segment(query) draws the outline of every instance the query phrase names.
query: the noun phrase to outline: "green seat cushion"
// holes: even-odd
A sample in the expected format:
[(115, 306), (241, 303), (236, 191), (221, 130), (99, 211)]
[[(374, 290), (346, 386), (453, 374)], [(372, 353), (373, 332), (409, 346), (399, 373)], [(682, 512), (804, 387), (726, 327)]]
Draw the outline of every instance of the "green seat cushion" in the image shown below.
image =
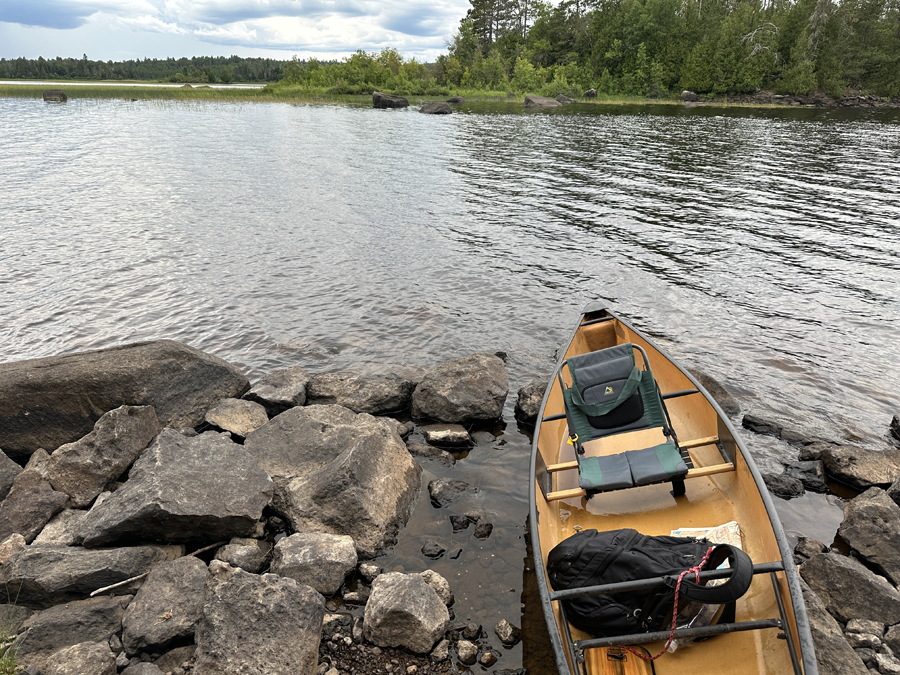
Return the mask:
[(687, 473), (688, 468), (674, 443), (667, 442), (656, 446), (640, 450), (627, 451), (623, 454), (627, 460), (635, 486), (647, 485), (653, 483), (660, 482), (683, 476)]
[(587, 457), (578, 460), (579, 466), (579, 485), (582, 489), (595, 491), (612, 490), (626, 488), (634, 486), (628, 461), (624, 454), (612, 455), (614, 456), (596, 457)]

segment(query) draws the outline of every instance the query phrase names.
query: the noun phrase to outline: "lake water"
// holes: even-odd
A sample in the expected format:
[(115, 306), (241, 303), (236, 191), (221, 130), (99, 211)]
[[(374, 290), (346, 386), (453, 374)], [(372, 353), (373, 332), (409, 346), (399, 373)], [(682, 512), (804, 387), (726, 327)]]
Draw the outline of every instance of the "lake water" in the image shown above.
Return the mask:
[[(812, 435), (885, 449), (888, 422), (900, 410), (897, 377), (900, 372), (900, 114), (888, 111), (579, 106), (552, 112), (524, 113), (520, 104), (468, 104), (450, 117), (348, 106), (99, 101), (74, 99), (61, 106), (25, 99), (0, 99), (0, 362), (160, 338), (179, 339), (241, 366), (252, 381), (278, 367), (301, 364), (313, 373), (344, 369), (384, 371), (427, 366), (474, 351), (507, 352), (511, 391), (502, 426), (476, 433), (478, 445), (452, 468), (425, 462), (426, 479), (449, 474), (477, 485), (496, 529), (486, 542), (451, 530), (446, 515), (422, 498), (394, 553), (378, 562), (391, 569), (418, 571), (430, 564), (418, 550), (426, 539), (437, 538), (453, 553), (430, 565), (451, 581), (456, 621), (543, 623), (532, 607), (523, 611), (529, 438), (512, 417), (516, 390), (536, 376), (546, 378), (584, 303), (597, 297), (645, 331), (686, 366), (700, 368), (723, 383), (749, 411)], [(787, 531), (831, 541), (841, 517), (839, 498), (813, 495), (779, 505)], [(797, 451), (777, 440), (748, 435), (747, 441), (763, 470), (776, 470)], [(536, 640), (504, 652), (496, 668), (536, 665), (541, 652)]]

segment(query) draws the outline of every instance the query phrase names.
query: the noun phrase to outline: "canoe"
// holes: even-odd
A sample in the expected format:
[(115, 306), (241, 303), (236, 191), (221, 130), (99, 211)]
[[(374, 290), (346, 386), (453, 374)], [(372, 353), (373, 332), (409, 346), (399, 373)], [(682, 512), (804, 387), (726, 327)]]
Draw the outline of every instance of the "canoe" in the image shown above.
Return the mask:
[[(559, 675), (642, 674), (670, 675), (704, 673), (817, 675), (818, 671), (807, 614), (792, 553), (771, 498), (752, 458), (741, 443), (730, 421), (704, 388), (661, 349), (622, 318), (595, 302), (584, 310), (545, 393), (532, 445), (529, 526), (538, 588)], [(740, 528), (741, 546), (754, 562), (754, 576), (748, 592), (736, 602), (734, 615), (706, 628), (679, 628), (674, 635), (683, 645), (651, 662), (636, 657), (621, 645), (639, 645), (655, 656), (665, 646), (669, 631), (616, 637), (583, 633), (564, 618), (566, 591), (552, 590), (547, 572), (547, 555), (555, 545), (579, 531), (593, 528), (602, 531), (631, 528), (645, 535), (668, 535), (675, 529), (715, 527), (735, 520)], [(572, 386), (566, 359), (629, 343), (647, 358), (688, 468), (683, 482), (676, 481), (594, 492), (589, 496), (579, 485), (579, 468), (569, 427), (578, 425), (566, 417), (563, 390)], [(646, 430), (614, 434), (585, 444), (579, 457), (608, 457), (647, 446)]]

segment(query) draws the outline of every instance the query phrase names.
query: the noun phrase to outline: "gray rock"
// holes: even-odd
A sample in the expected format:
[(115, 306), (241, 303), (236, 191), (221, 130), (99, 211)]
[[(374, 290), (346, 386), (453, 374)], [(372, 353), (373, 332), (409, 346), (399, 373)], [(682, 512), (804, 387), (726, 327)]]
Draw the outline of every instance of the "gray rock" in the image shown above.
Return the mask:
[(441, 557), (446, 550), (440, 543), (435, 540), (427, 540), (420, 550), (427, 557), (435, 559)]
[(343, 598), (344, 603), (348, 605), (365, 605), (368, 601), (368, 595), (357, 591), (353, 591), (344, 593)]
[(154, 663), (159, 668), (164, 672), (174, 671), (175, 668), (183, 668), (184, 665), (193, 661), (196, 649), (195, 645), (188, 645), (170, 650), (158, 658)]
[(126, 484), (90, 510), (77, 534), (87, 546), (97, 546), (125, 539), (161, 540), (167, 542), (212, 541), (252, 535), (264, 508), (272, 497), (273, 483), (245, 449), (217, 433), (211, 432), (189, 439), (171, 429), (164, 429), (134, 465)]
[(887, 487), (900, 477), (900, 469), (894, 461), (883, 453), (854, 446), (832, 444), (824, 442), (816, 442), (801, 448), (800, 457), (802, 461), (820, 459), (824, 462), (826, 473), (835, 480), (862, 491), (874, 486)]
[(776, 422), (770, 420), (766, 420), (751, 414), (745, 414), (742, 420), (742, 426), (746, 429), (758, 434), (780, 437), (783, 430), (783, 426)]
[(310, 378), (306, 370), (299, 366), (295, 366), (278, 370), (273, 372), (258, 382), (244, 395), (245, 399), (259, 403), (265, 407), (270, 417), (274, 417), (291, 408), (304, 405)]
[(407, 448), (411, 455), (430, 459), (434, 459), (446, 466), (452, 466), (456, 461), (453, 455), (445, 450), (423, 443), (414, 440), (410, 440), (406, 442)]
[(560, 94), (555, 97), (555, 100), (562, 104), (570, 104), (575, 103), (575, 100), (567, 96)]
[(246, 538), (233, 538), (228, 544), (218, 549), (214, 558), (232, 566), (240, 568), (248, 572), (257, 574), (261, 572), (265, 564), (267, 556), (271, 552), (272, 546), (268, 541)]
[(69, 494), (70, 505), (75, 508), (86, 508), (112, 482), (118, 479), (146, 448), (161, 429), (154, 409), (150, 406), (122, 406), (106, 413), (97, 420), (92, 431), (77, 441), (61, 446), (51, 454), (48, 469), (48, 477), (51, 485), (55, 490)]
[(583, 97), (584, 98), (596, 98), (597, 96), (597, 90), (593, 88), (591, 88), (584, 92)]
[(362, 562), (359, 566), (359, 575), (366, 583), (371, 585), (375, 578), (385, 571), (380, 567), (372, 563)]
[(786, 475), (801, 481), (804, 488), (815, 492), (824, 493), (828, 492), (824, 463), (820, 460), (814, 460), (810, 461), (800, 461), (787, 463), (784, 470)]
[(473, 535), (478, 539), (485, 539), (489, 537), (493, 529), (493, 524), (490, 522), (482, 518), (476, 522)]
[(870, 566), (883, 574), (896, 585), (900, 583), (900, 508), (881, 488), (871, 488), (847, 503), (844, 509), (844, 518), (837, 532), (851, 548), (858, 552), (858, 556)]
[(453, 96), (455, 97), (448, 98), (446, 101), (447, 103), (456, 104), (460, 104), (465, 102), (465, 98), (461, 96)]
[(0, 451), (0, 501), (6, 498), (12, 486), (15, 479), (23, 470), (21, 466), (11, 459), (4, 453)]
[(815, 539), (801, 536), (798, 541), (794, 549), (794, 552), (806, 558), (811, 558), (821, 553), (825, 553), (828, 549), (824, 544)]
[(147, 662), (143, 662), (128, 666), (122, 671), (121, 675), (164, 675), (164, 672), (155, 664)]
[[(30, 546), (10, 558), (0, 569), (0, 593), (5, 589), (20, 606), (40, 609), (87, 597), (93, 591), (131, 578), (147, 572), (152, 566), (169, 558), (174, 552), (161, 547), (151, 546), (90, 550), (77, 547), (38, 547)], [(123, 595), (134, 591), (123, 587), (112, 592)]]
[(874, 635), (879, 638), (884, 637), (885, 626), (882, 622), (858, 619), (854, 619), (847, 622), (845, 629), (845, 633), (850, 634), (850, 633), (869, 634)]
[(206, 414), (204, 418), (206, 422), (217, 429), (229, 432), (238, 438), (245, 438), (248, 434), (262, 426), (268, 421), (268, 416), (265, 408), (257, 402), (250, 400), (229, 398), (221, 400), (210, 410)]
[(796, 497), (802, 496), (805, 492), (803, 484), (799, 479), (783, 474), (778, 474), (764, 473), (762, 476), (766, 486), (769, 491), (776, 496), (785, 499), (790, 499)]
[(5, 563), (14, 555), (25, 549), (26, 545), (25, 537), (15, 532), (0, 543), (0, 565)]
[(199, 619), (204, 600), (204, 586), (207, 574), (207, 566), (195, 556), (186, 556), (170, 562), (160, 563), (153, 568), (127, 609), (122, 621), (123, 627), (122, 641), (127, 655), (132, 656), (144, 651), (164, 651), (179, 641), (193, 636), (196, 624)]
[(293, 580), (272, 574), (254, 575), (215, 560), (210, 564), (202, 616), (196, 630), (196, 662), (193, 675), (210, 675), (225, 672), (238, 672), (250, 675), (293, 675), (314, 673), (318, 663), (318, 650), (325, 608), (322, 596), (312, 589)]
[(875, 655), (875, 662), (878, 672), (882, 675), (900, 675), (900, 662), (893, 656), (881, 654), (880, 653)]
[(807, 609), (812, 637), (818, 662), (820, 675), (869, 675), (864, 663), (847, 642), (837, 621), (830, 615), (821, 599), (805, 582), (801, 580), (802, 595)]
[(431, 652), (431, 659), (436, 662), (441, 662), (447, 660), (449, 656), (450, 641), (446, 639), (441, 639)]
[(41, 675), (83, 675), (87, 673), (94, 675), (115, 675), (117, 671), (116, 666), (116, 658), (106, 642), (83, 642), (59, 650), (50, 656), (41, 670)]
[(835, 553), (823, 553), (812, 558), (800, 567), (801, 576), (820, 598), (830, 613), (843, 623), (855, 618), (884, 622), (891, 625), (900, 623), (900, 593), (882, 577), (876, 575), (854, 559)]
[(547, 381), (536, 379), (518, 390), (514, 416), (520, 423), (531, 426), (535, 425), (546, 388)]
[[(23, 631), (14, 644), (19, 664), (42, 668), (49, 657), (61, 649), (86, 642), (99, 643), (109, 652), (108, 642), (111, 636), (121, 630), (122, 617), (132, 595), (113, 597), (97, 597), (86, 600), (74, 601), (51, 607), (37, 614), (22, 626)], [(90, 670), (80, 672), (95, 672)]]
[(32, 546), (72, 546), (76, 544), (76, 534), (87, 511), (72, 509), (63, 509), (51, 519), (32, 542)]
[(441, 575), (435, 571), (430, 569), (424, 571), (419, 574), (426, 583), (434, 589), (444, 604), (448, 606), (452, 605), (455, 600), (448, 581)]
[(735, 417), (740, 414), (740, 406), (736, 399), (729, 393), (721, 383), (704, 371), (697, 368), (688, 368), (689, 372), (706, 390), (726, 414), (731, 417)]
[(45, 480), (49, 481), (49, 470), (50, 456), (45, 449), (39, 448), (29, 457), (27, 463), (23, 472), (30, 470), (36, 472)]
[(695, 93), (688, 90), (684, 90), (681, 94), (681, 100), (688, 102), (696, 102), (699, 100), (699, 96)]
[(508, 392), (508, 379), (504, 362), (495, 355), (479, 353), (446, 362), (427, 372), (414, 391), (412, 398), (412, 415), (414, 419), (431, 419), (439, 422), (464, 424), (493, 421), (500, 418)]
[(35, 614), (35, 610), (14, 604), (0, 605), (0, 625), (7, 636), (13, 636), (18, 634), (23, 623)]
[(516, 644), (520, 641), (520, 630), (516, 627), (509, 623), (506, 619), (502, 619), (496, 624), (494, 631), (502, 643), (506, 646), (512, 646)]
[(435, 102), (433, 101), (424, 103), (420, 108), (419, 112), (425, 114), (451, 114), (452, 110), (449, 104), (445, 102)]
[(863, 648), (876, 650), (882, 646), (882, 640), (877, 636), (866, 633), (852, 633), (848, 632), (844, 635), (848, 643), (852, 648), (857, 649)]
[(399, 530), (406, 522), (419, 491), (421, 468), (413, 459), (397, 433), (396, 426), (366, 414), (358, 414), (339, 406), (313, 406), (305, 408), (296, 408), (280, 415), (248, 438), (245, 446), (276, 479), (276, 490), (272, 508), (287, 520), (295, 532), (321, 532), (352, 536), (360, 557), (371, 558), (394, 544)]
[(305, 532), (291, 535), (276, 543), (270, 571), (284, 577), (288, 577), (307, 585), (326, 596), (331, 596), (341, 588), (347, 575), (356, 569), (357, 561), (357, 553), (352, 537), (316, 532)]
[(33, 541), (38, 534), (55, 514), (62, 510), (68, 500), (68, 495), (54, 490), (37, 470), (25, 470), (16, 477), (9, 493), (0, 505), (0, 541), (15, 533), (21, 534), (27, 542)]
[(449, 612), (435, 590), (418, 574), (385, 573), (379, 576), (373, 583), (371, 596), (366, 606), (364, 621), (364, 633), (367, 640), (382, 647), (404, 647), (416, 653), (423, 654), (430, 652), (437, 641), (443, 637), (449, 623)]
[(473, 643), (464, 639), (462, 639), (457, 642), (457, 654), (461, 662), (466, 665), (472, 665), (476, 662), (478, 653), (478, 647)]
[(892, 437), (896, 440), (900, 441), (900, 416), (894, 415), (892, 418), (890, 425), (890, 432)]
[(458, 424), (439, 424), (433, 425), (423, 426), (422, 431), (428, 444), (441, 447), (464, 448), (473, 446), (474, 442), (466, 428)]
[(56, 89), (52, 90), (45, 90), (42, 95), (44, 102), (66, 102), (68, 98), (64, 91)]
[(461, 631), (461, 635), (463, 638), (471, 641), (476, 640), (481, 636), (482, 628), (481, 624), (472, 622), (465, 625)]
[(900, 654), (900, 625), (895, 625), (888, 628), (886, 632), (883, 636), (883, 642), (893, 651)]
[(176, 428), (197, 426), (202, 422), (205, 411), (220, 398), (239, 397), (250, 385), (237, 368), (216, 357), (175, 341), (162, 340), (127, 345), (106, 349), (10, 363), (0, 365), (0, 428), (4, 429), (4, 451), (13, 458), (28, 456), (38, 448), (54, 449), (85, 436), (103, 414), (122, 405), (153, 406), (161, 425)]
[(490, 651), (486, 651), (480, 656), (479, 662), (483, 667), (489, 668), (497, 662), (498, 658), (494, 653)]
[(373, 93), (373, 107), (382, 109), (391, 108), (401, 108), (406, 107), (410, 104), (407, 99), (403, 97), (389, 95), (377, 91)]
[(451, 522), (453, 533), (458, 532), (466, 530), (473, 521), (465, 516), (454, 515), (450, 515), (449, 518)]
[(433, 505), (437, 507), (447, 506), (458, 498), (462, 494), (468, 492), (476, 493), (477, 489), (464, 481), (447, 478), (434, 479), (428, 483), (428, 490)]
[(409, 410), (412, 393), (416, 383), (393, 373), (382, 375), (362, 375), (352, 372), (346, 371), (315, 375), (310, 379), (307, 404), (339, 405), (358, 413), (367, 413), (373, 415), (382, 415)]
[(524, 108), (529, 109), (543, 109), (556, 107), (560, 107), (562, 104), (554, 99), (547, 97), (532, 95), (526, 95), (524, 101)]

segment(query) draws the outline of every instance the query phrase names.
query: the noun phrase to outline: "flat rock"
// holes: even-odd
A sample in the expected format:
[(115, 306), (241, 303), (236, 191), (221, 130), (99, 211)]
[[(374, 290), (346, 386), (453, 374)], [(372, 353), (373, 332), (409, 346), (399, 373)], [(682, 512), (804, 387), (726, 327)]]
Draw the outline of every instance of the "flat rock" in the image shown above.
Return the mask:
[(385, 573), (375, 579), (372, 586), (372, 592), (366, 607), (364, 618), (364, 633), (367, 640), (381, 647), (403, 647), (416, 653), (423, 654), (430, 652), (435, 643), (442, 638), (449, 624), (449, 612), (435, 590), (419, 574)]
[(436, 460), (447, 466), (452, 466), (456, 461), (453, 455), (445, 450), (428, 444), (413, 440), (409, 440), (406, 444), (409, 451), (413, 456)]
[[(104, 596), (53, 606), (37, 614), (22, 626), (22, 632), (14, 643), (19, 665), (42, 668), (49, 658), (62, 649), (87, 642), (108, 644), (109, 639), (121, 630), (122, 618), (132, 595), (111, 597)], [(95, 673), (90, 669), (82, 672)]]
[(410, 104), (407, 99), (403, 97), (390, 95), (379, 92), (373, 92), (373, 108), (401, 108), (406, 107)]
[(106, 413), (97, 420), (92, 431), (78, 441), (60, 446), (51, 454), (48, 469), (48, 477), (52, 488), (70, 496), (70, 507), (85, 508), (112, 482), (118, 479), (141, 454), (161, 429), (155, 410), (150, 406), (122, 406)]
[(11, 459), (4, 453), (0, 452), (0, 501), (6, 498), (12, 486), (15, 479), (23, 470), (21, 466)]
[(227, 540), (233, 537), (251, 535), (273, 493), (273, 483), (245, 449), (217, 433), (208, 432), (194, 438), (188, 438), (171, 429), (164, 429), (131, 469), (128, 481), (108, 498), (96, 504), (85, 517), (78, 534), (85, 546), (98, 546), (121, 540), (177, 542)]
[(217, 429), (229, 432), (240, 438), (245, 438), (248, 434), (262, 426), (268, 421), (268, 416), (265, 408), (259, 403), (249, 400), (230, 398), (220, 400), (214, 407), (207, 412), (204, 419), (209, 424)]
[(832, 615), (843, 623), (853, 619), (864, 619), (883, 622), (890, 625), (900, 623), (900, 594), (886, 579), (873, 573), (853, 558), (830, 552), (816, 555), (800, 567), (801, 576), (817, 594)]
[(347, 371), (314, 375), (310, 380), (308, 392), (308, 405), (318, 404), (339, 405), (358, 413), (367, 413), (373, 415), (385, 415), (409, 410), (412, 393), (416, 383), (395, 373), (381, 375), (377, 374), (365, 375)]
[(812, 538), (800, 536), (794, 548), (794, 552), (806, 558), (811, 558), (821, 553), (825, 553), (828, 549), (826, 545)]
[(768, 490), (774, 495), (783, 499), (790, 499), (796, 497), (802, 496), (805, 492), (804, 486), (801, 480), (783, 473), (779, 474), (764, 473), (762, 476)]
[(461, 448), (466, 448), (474, 445), (474, 441), (466, 428), (458, 424), (439, 424), (423, 426), (422, 432), (428, 444), (440, 447)]
[(276, 490), (272, 505), (273, 510), (286, 519), (295, 532), (323, 532), (353, 537), (359, 557), (370, 558), (394, 544), (400, 528), (406, 523), (419, 492), (421, 468), (412, 458), (394, 425), (366, 414), (357, 414), (343, 407), (323, 405), (292, 409), (249, 436), (244, 446), (276, 480)]
[(847, 503), (844, 509), (844, 518), (837, 532), (868, 566), (877, 570), (889, 579), (894, 585), (900, 584), (900, 507), (881, 488), (871, 488)]
[(805, 581), (801, 580), (800, 584), (809, 619), (812, 637), (819, 668), (820, 675), (868, 675), (868, 670), (863, 662), (846, 640), (837, 621), (830, 615), (823, 602)]
[(309, 586), (326, 596), (331, 596), (341, 588), (347, 575), (355, 570), (357, 563), (357, 553), (352, 537), (316, 532), (295, 533), (277, 542), (274, 549), (274, 555), (271, 565), (271, 572)]
[(36, 470), (25, 470), (16, 477), (9, 493), (0, 505), (0, 541), (15, 533), (21, 534), (27, 543), (33, 541), (40, 532), (55, 514), (62, 510), (68, 501), (68, 496), (64, 493), (53, 490), (49, 482)]
[(195, 556), (186, 556), (176, 560), (160, 563), (153, 568), (125, 612), (122, 621), (123, 626), (122, 641), (126, 654), (131, 657), (142, 652), (161, 652), (193, 636), (204, 602), (204, 590), (208, 566)]
[(836, 445), (824, 442), (816, 442), (801, 448), (800, 461), (821, 459), (824, 463), (826, 472), (833, 479), (861, 491), (866, 490), (873, 486), (888, 487), (900, 477), (900, 467), (889, 457), (881, 452), (848, 445)]
[(451, 114), (452, 110), (450, 106), (447, 102), (439, 102), (433, 101), (424, 103), (420, 108), (419, 112), (425, 114)]
[(115, 675), (117, 671), (116, 666), (116, 656), (111, 650), (107, 642), (84, 642), (61, 649), (50, 656), (41, 670), (41, 675), (83, 675), (87, 673), (94, 675)]
[(504, 362), (497, 356), (484, 353), (479, 353), (445, 362), (427, 372), (414, 391), (412, 398), (412, 415), (414, 419), (430, 419), (440, 422), (465, 424), (494, 421), (500, 418), (508, 392), (508, 378)]
[(758, 434), (780, 437), (783, 431), (783, 426), (775, 421), (764, 419), (751, 414), (745, 414), (742, 419), (742, 427)]
[(467, 482), (455, 479), (446, 478), (434, 479), (428, 483), (428, 489), (432, 504), (437, 507), (447, 506), (454, 501), (461, 495), (467, 492), (476, 493), (477, 489), (472, 486)]
[(576, 102), (575, 100), (567, 96), (560, 94), (555, 97), (555, 100), (562, 104), (571, 104)]
[(175, 428), (199, 426), (207, 410), (220, 398), (239, 397), (249, 388), (249, 382), (236, 367), (216, 357), (175, 341), (163, 340), (132, 344), (106, 349), (0, 364), (0, 428), (4, 429), (3, 450), (13, 458), (26, 457), (39, 448), (54, 450), (62, 445), (76, 441), (92, 431), (95, 423), (103, 414), (122, 405), (153, 406), (161, 425)]
[(252, 675), (294, 675), (315, 673), (318, 662), (318, 650), (325, 610), (323, 598), (316, 591), (291, 579), (272, 574), (254, 575), (215, 560), (210, 564), (201, 619), (196, 628), (196, 662), (193, 675), (211, 675), (225, 672)]
[(304, 405), (310, 378), (306, 370), (300, 366), (295, 366), (274, 371), (259, 381), (244, 395), (245, 399), (259, 403), (265, 407), (269, 416), (273, 417), (291, 408)]
[[(66, 602), (85, 598), (93, 591), (131, 578), (147, 572), (152, 566), (169, 558), (173, 553), (172, 549), (150, 546), (90, 550), (79, 547), (40, 547), (31, 546), (12, 556), (0, 569), (0, 593), (4, 587), (20, 606), (41, 609)], [(112, 592), (123, 595), (129, 592), (129, 588), (121, 588)]]
[(446, 548), (438, 541), (432, 539), (425, 542), (420, 550), (426, 557), (433, 558), (439, 558), (446, 552)]
[(552, 98), (534, 95), (526, 95), (524, 101), (524, 108), (529, 109), (543, 109), (557, 107), (561, 107), (561, 103)]
[(273, 545), (267, 541), (248, 538), (233, 538), (228, 544), (218, 549), (215, 556), (216, 560), (222, 561), (234, 567), (240, 568), (248, 572), (257, 574), (261, 572)]
[(547, 382), (537, 379), (535, 379), (525, 386), (519, 389), (517, 395), (517, 401), (515, 407), (514, 416), (520, 423), (531, 426), (535, 425), (546, 388)]

